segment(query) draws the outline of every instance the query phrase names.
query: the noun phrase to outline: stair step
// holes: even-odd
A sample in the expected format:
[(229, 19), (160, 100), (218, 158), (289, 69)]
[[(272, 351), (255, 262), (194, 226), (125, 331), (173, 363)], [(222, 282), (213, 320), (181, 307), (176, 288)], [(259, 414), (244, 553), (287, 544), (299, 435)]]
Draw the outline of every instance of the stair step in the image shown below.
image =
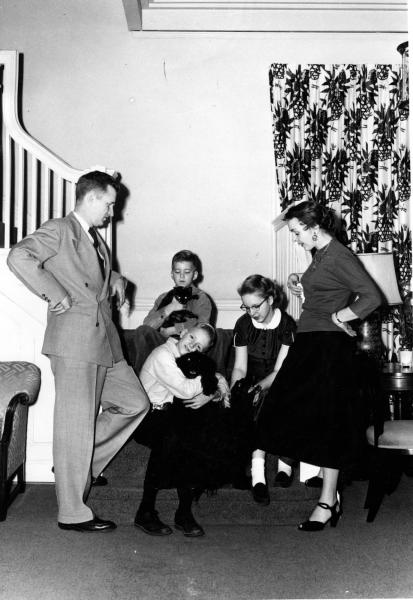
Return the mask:
[[(112, 462), (105, 470), (104, 474), (109, 480), (113, 487), (128, 487), (142, 484), (145, 475), (147, 462), (149, 457), (150, 451), (147, 447), (138, 444), (132, 439), (125, 445)], [(272, 481), (275, 475), (277, 458), (271, 455), (267, 455), (266, 466), (267, 478), (268, 482)]]
[[(308, 488), (297, 480), (288, 489), (271, 487), (275, 475), (276, 458), (268, 455), (267, 464), (267, 479), (270, 485), (271, 502), (269, 506), (261, 506), (253, 502), (250, 490), (240, 490), (225, 486), (212, 495), (202, 495), (198, 503), (194, 504), (194, 512), (203, 524), (262, 524), (269, 523), (283, 525), (295, 523), (306, 518), (313, 506), (320, 490)], [(107, 486), (93, 487), (90, 496), (90, 504), (97, 514), (112, 518), (117, 522), (131, 523), (142, 495), (142, 488), (150, 450), (131, 439), (104, 472), (109, 482)], [(164, 519), (172, 523), (177, 503), (176, 490), (160, 490), (158, 497), (157, 508)]]
[[(296, 483), (287, 489), (277, 488), (270, 488), (271, 503), (267, 506), (262, 506), (255, 503), (252, 498), (251, 492), (247, 490), (237, 490), (230, 487), (221, 488), (213, 495), (203, 495), (194, 506), (194, 513), (204, 524), (247, 524), (256, 525), (269, 523), (279, 525), (288, 525), (305, 519), (311, 511), (319, 494), (317, 490), (306, 488), (304, 484)], [(142, 495), (142, 489), (138, 487), (114, 487), (109, 486), (93, 488), (89, 498), (90, 504), (96, 514), (113, 519), (117, 522), (132, 522)], [(176, 490), (161, 490), (158, 495), (157, 508), (162, 518), (171, 521), (177, 506), (177, 497)]]

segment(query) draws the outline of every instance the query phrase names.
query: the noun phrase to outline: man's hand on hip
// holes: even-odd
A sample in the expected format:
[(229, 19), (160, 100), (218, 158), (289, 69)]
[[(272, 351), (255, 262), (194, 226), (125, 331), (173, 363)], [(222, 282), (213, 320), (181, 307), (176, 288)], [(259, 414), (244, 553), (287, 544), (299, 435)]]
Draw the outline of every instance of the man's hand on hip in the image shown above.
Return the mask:
[(65, 312), (71, 308), (72, 304), (72, 303), (71, 299), (69, 295), (66, 295), (62, 300), (52, 307), (49, 306), (49, 310), (55, 314), (59, 315)]

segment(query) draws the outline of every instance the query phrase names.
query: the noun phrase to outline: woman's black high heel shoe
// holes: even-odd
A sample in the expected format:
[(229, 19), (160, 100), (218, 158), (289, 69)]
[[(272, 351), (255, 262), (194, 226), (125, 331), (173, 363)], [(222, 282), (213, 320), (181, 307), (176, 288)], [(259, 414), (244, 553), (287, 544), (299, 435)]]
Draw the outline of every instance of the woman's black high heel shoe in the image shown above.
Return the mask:
[(322, 531), (329, 522), (331, 527), (336, 527), (337, 524), (343, 512), (338, 499), (332, 507), (325, 503), (321, 502), (320, 501), (317, 505), (322, 508), (331, 512), (331, 516), (326, 522), (314, 521), (308, 520), (298, 525), (298, 529), (302, 531)]

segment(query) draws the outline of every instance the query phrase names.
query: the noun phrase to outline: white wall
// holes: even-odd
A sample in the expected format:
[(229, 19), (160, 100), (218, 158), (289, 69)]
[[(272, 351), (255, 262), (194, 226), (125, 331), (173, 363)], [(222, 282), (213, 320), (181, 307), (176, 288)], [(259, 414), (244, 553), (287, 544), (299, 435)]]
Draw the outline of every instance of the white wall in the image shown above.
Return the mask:
[(269, 98), (268, 72), (271, 62), (399, 62), (396, 46), (406, 38), (406, 34), (181, 34), (128, 32), (120, 0), (73, 0), (69, 3), (52, 0), (10, 0), (2, 5), (0, 16), (0, 38), (3, 49), (19, 49), (24, 58), (23, 121), (31, 134), (75, 167), (84, 168), (98, 163), (117, 168), (130, 192), (122, 223), (118, 225), (118, 257), (122, 270), (138, 287), (138, 302), (145, 304), (169, 285), (170, 256), (178, 249), (189, 248), (199, 253), (204, 264), (205, 277), (203, 286), (219, 303), (236, 305), (236, 287), (245, 276), (253, 272), (271, 273), (273, 268), (271, 221), (275, 208), (275, 178)]
[[(148, 309), (155, 295), (170, 286), (170, 258), (177, 249), (189, 248), (200, 254), (204, 265), (204, 288), (214, 297), (221, 310), (218, 325), (231, 327), (238, 314), (237, 285), (251, 272), (274, 273), (274, 241), (270, 224), (276, 210), (275, 171), (272, 150), (272, 126), (269, 99), (268, 72), (271, 62), (376, 62), (391, 63), (400, 60), (395, 47), (407, 38), (405, 34), (157, 34), (128, 32), (121, 0), (69, 0), (10, 0), (0, 3), (0, 39), (3, 50), (17, 49), (24, 58), (22, 115), (27, 131), (74, 167), (83, 168), (98, 164), (119, 169), (130, 192), (122, 223), (117, 226), (117, 254), (122, 271), (138, 286), (137, 311), (129, 323), (134, 326)], [(28, 460), (28, 480), (50, 480), (53, 391), (53, 382), (46, 358), (39, 356), (42, 333), (37, 322), (17, 305), (12, 311), (10, 303), (3, 295), (0, 328), (4, 341), (20, 333), (19, 342), (12, 357), (6, 343), (0, 347), (1, 358), (35, 360), (42, 368), (43, 381), (40, 401), (30, 410)]]

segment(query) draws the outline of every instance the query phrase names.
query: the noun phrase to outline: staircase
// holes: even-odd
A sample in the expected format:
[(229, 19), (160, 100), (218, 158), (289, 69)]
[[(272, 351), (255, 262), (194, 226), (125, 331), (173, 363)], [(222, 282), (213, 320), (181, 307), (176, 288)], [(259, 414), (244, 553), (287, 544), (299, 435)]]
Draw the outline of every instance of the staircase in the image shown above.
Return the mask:
[[(27, 289), (9, 270), (6, 264), (7, 256), (11, 246), (33, 231), (45, 221), (51, 218), (62, 217), (73, 209), (75, 202), (75, 186), (78, 179), (84, 172), (96, 169), (111, 172), (100, 166), (94, 166), (84, 171), (73, 168), (66, 163), (28, 134), (20, 123), (18, 114), (19, 74), (19, 55), (17, 51), (0, 51), (0, 127), (1, 141), (0, 166), (0, 360), (26, 360), (39, 365), (42, 375), (42, 383), (38, 400), (29, 412), (27, 451), (27, 481), (52, 482), (52, 430), (54, 395), (54, 383), (49, 361), (41, 352), (46, 320), (46, 304)], [(111, 227), (105, 230), (107, 244), (111, 246)]]

